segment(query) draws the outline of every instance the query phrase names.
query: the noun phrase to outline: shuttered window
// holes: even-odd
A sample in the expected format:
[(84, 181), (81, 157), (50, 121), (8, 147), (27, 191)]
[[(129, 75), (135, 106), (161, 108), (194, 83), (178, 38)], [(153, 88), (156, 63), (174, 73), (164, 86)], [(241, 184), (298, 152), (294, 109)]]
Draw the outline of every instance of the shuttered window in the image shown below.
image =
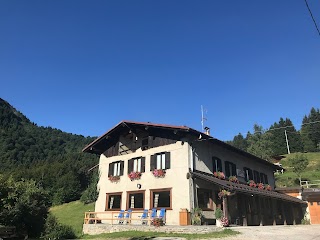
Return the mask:
[(128, 162), (128, 174), (132, 172), (145, 172), (145, 157), (142, 157), (138, 158), (130, 159)]
[(221, 159), (220, 159), (216, 157), (212, 157), (213, 170), (213, 174), (215, 172), (222, 172), (222, 163)]
[(118, 162), (113, 162), (109, 164), (108, 176), (122, 176), (123, 174), (124, 165), (124, 161), (116, 161)]
[(245, 166), (244, 171), (245, 175), (245, 179), (246, 181), (253, 180), (253, 174), (251, 169), (250, 168), (246, 168)]
[(225, 169), (226, 177), (235, 176), (237, 176), (236, 169), (236, 165), (234, 163), (227, 161), (225, 163)]
[(150, 165), (150, 171), (153, 171), (155, 169), (170, 169), (170, 152), (162, 152), (164, 153), (159, 153), (151, 156)]

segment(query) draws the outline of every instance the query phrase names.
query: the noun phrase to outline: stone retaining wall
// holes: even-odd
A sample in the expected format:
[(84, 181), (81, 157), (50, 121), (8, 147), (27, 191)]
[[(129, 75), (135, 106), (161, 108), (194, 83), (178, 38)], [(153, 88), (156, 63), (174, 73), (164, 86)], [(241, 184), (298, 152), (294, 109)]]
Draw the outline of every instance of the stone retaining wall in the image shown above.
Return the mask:
[(86, 234), (91, 235), (95, 235), (103, 233), (107, 233), (127, 231), (143, 231), (148, 232), (150, 231), (155, 232), (178, 233), (190, 233), (188, 234), (197, 233), (207, 233), (221, 231), (222, 229), (223, 228), (219, 228), (214, 225), (200, 226), (166, 226), (156, 227), (152, 226), (132, 225), (121, 225), (99, 224), (84, 224), (83, 227), (83, 233)]

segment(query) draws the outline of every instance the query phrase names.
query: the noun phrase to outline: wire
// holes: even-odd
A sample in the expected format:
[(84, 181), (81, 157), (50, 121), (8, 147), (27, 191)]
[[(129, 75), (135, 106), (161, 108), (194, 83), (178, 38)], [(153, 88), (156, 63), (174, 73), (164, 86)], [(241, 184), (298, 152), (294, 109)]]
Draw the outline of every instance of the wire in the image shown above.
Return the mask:
[(311, 17), (313, 21), (319, 35), (320, 37), (320, 31), (314, 18), (310, 8), (308, 4), (307, 0), (305, 0), (305, 2)]

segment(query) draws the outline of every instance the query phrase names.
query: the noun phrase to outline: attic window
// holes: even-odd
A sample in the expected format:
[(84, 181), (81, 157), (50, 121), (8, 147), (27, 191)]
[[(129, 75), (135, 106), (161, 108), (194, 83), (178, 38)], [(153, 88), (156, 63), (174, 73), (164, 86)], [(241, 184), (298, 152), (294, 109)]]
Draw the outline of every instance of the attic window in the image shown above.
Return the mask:
[(148, 137), (144, 138), (143, 137), (142, 142), (141, 149), (143, 150), (147, 150), (149, 148), (149, 144)]

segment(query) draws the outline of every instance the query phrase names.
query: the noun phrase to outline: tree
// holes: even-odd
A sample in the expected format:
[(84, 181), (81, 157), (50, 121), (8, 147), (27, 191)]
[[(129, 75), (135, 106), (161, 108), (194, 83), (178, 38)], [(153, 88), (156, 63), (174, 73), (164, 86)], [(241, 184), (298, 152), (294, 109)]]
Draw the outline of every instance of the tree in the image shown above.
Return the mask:
[(267, 160), (271, 160), (271, 158), (274, 154), (272, 148), (271, 133), (267, 132), (264, 131), (262, 127), (256, 124), (254, 126), (254, 134), (249, 133), (247, 134), (247, 138), (248, 146), (247, 151), (252, 154), (263, 159)]
[(244, 151), (246, 151), (248, 146), (247, 140), (245, 139), (241, 133), (238, 134), (238, 135), (234, 137), (232, 142), (231, 144), (235, 147)]
[(296, 131), (291, 120), (287, 118), (286, 119), (280, 118), (279, 123), (275, 122), (270, 128), (270, 132), (271, 134), (270, 139), (272, 142), (272, 149), (275, 155), (287, 154), (287, 148), (285, 134), (285, 129), (287, 132), (288, 141), (290, 149), (290, 152), (301, 152), (303, 148), (302, 145), (301, 138), (299, 132)]
[(293, 172), (298, 176), (300, 185), (301, 187), (301, 180), (302, 174), (308, 166), (309, 162), (308, 158), (305, 155), (301, 154), (296, 154), (294, 155), (289, 157), (289, 166), (293, 168)]
[(308, 116), (304, 116), (302, 123), (301, 134), (302, 139), (304, 147), (304, 151), (309, 152), (320, 151), (320, 110), (318, 109), (312, 108)]
[(38, 237), (43, 230), (45, 222), (48, 212), (49, 204), (48, 197), (47, 193), (37, 186), (35, 181), (32, 180), (16, 181), (11, 177), (6, 179), (0, 175), (0, 225), (11, 226), (15, 226), (18, 232), (27, 232), (29, 236), (34, 237)]

